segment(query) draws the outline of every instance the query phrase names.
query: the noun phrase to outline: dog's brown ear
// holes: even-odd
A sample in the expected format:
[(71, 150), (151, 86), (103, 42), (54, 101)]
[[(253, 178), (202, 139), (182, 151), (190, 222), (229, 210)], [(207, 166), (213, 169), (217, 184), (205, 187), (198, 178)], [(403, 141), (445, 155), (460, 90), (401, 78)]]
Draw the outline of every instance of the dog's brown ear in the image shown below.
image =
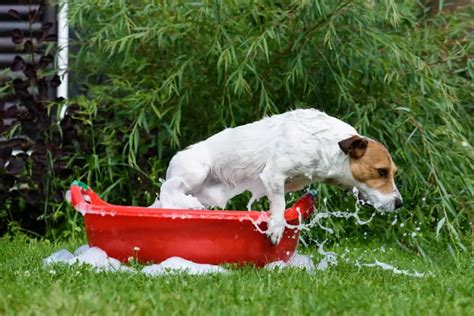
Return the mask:
[(350, 156), (351, 157), (356, 159), (360, 158), (364, 155), (367, 148), (368, 140), (361, 137), (357, 135), (355, 135), (351, 137), (341, 141), (338, 143), (340, 148), (345, 154), (349, 154)]

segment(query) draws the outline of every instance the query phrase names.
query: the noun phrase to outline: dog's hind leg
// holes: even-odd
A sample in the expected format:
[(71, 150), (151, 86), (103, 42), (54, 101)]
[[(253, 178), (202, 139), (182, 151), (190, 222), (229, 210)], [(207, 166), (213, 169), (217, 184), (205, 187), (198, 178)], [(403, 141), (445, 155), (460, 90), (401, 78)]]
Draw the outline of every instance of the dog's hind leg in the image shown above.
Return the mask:
[(220, 208), (225, 208), (228, 201), (230, 199), (234, 196), (240, 193), (236, 188), (233, 188), (212, 179), (204, 182), (202, 186), (199, 190), (195, 195), (205, 206), (216, 206)]
[(247, 207), (250, 211), (251, 204), (257, 199), (261, 198), (264, 194), (262, 187), (264, 186), (259, 179), (245, 182), (241, 182), (234, 185), (229, 185), (209, 176), (197, 192), (193, 193), (199, 200), (202, 203), (206, 206), (216, 206), (220, 208), (225, 208), (229, 200), (233, 197), (247, 190), (252, 193), (252, 197)]
[(247, 210), (250, 211), (252, 210), (252, 206), (255, 201), (266, 195), (265, 192), (265, 188), (260, 178), (259, 178), (247, 183), (248, 184), (248, 191), (250, 191), (252, 195), (247, 204)]
[(178, 208), (199, 209), (203, 209), (204, 205), (196, 197), (192, 195), (204, 182), (208, 176), (210, 168), (202, 161), (197, 160), (186, 151), (177, 154), (171, 161), (167, 171), (167, 179), (162, 185), (160, 195), (160, 201), (163, 208)]
[(204, 207), (197, 198), (186, 193), (190, 191), (189, 187), (184, 179), (180, 177), (174, 177), (165, 181), (162, 185), (160, 195), (160, 199), (161, 207), (166, 208), (173, 208), (196, 209), (203, 209)]

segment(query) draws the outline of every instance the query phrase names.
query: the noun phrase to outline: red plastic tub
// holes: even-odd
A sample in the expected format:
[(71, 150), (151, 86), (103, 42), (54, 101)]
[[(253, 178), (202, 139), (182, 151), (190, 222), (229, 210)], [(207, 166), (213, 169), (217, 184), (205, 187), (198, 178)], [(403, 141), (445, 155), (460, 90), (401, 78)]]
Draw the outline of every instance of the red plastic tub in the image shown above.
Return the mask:
[[(227, 263), (249, 264), (260, 266), (279, 260), (288, 261), (296, 250), (299, 238), (299, 229), (286, 228), (281, 242), (277, 245), (273, 245), (263, 232), (267, 227), (268, 212), (250, 211), (165, 209), (113, 205), (105, 202), (85, 184), (75, 181), (70, 188), (71, 205), (84, 215), (86, 232), (89, 245), (100, 247), (110, 256), (123, 261), (133, 257), (144, 263), (153, 262), (158, 263), (170, 257), (177, 256), (198, 263), (220, 264)], [(285, 212), (285, 218), (288, 224), (297, 225), (314, 211), (315, 196), (311, 193), (307, 193)]]

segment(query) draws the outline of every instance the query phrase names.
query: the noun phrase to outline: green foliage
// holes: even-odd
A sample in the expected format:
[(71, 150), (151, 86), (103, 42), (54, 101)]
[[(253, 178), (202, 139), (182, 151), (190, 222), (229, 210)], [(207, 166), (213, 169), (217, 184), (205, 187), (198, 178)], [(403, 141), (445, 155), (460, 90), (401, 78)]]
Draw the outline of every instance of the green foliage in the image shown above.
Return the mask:
[[(61, 121), (57, 120), (64, 106), (63, 98), (54, 98), (56, 88), (62, 83), (55, 66), (55, 36), (52, 23), (44, 23), (39, 31), (33, 31), (45, 14), (47, 3), (43, 1), (28, 14), (19, 14), (15, 5), (7, 6), (9, 16), (18, 22), (11, 23), (11, 39), (15, 46), (15, 56), (8, 68), (0, 69), (0, 236), (9, 231), (25, 231), (31, 234), (43, 235), (50, 224), (56, 225), (55, 214), (64, 215), (60, 207), (63, 200), (64, 183), (70, 182), (76, 172), (71, 164), (82, 142), (79, 122), (70, 117), (75, 107), (71, 105)], [(27, 25), (23, 30), (13, 28), (17, 25)], [(2, 20), (8, 17), (2, 15)]]
[[(387, 146), (400, 170), (397, 182), (407, 205), (398, 216), (396, 227), (389, 225), (395, 218), (377, 217), (370, 226), (371, 233), (398, 239), (401, 244), (418, 247), (441, 236), (452, 245), (463, 247), (459, 241), (469, 232), (468, 216), (473, 204), (472, 132), (473, 62), (469, 57), (473, 41), (469, 34), (469, 11), (427, 18), (418, 2), (414, 1), (262, 1), (248, 3), (241, 1), (179, 1), (159, 4), (155, 1), (129, 1), (86, 0), (72, 3), (70, 10), (72, 27), (77, 33), (77, 51), (72, 68), (75, 80), (84, 82), (84, 94), (76, 99), (81, 109), (78, 115), (86, 125), (92, 150), (84, 152), (78, 164), (82, 166), (82, 180), (90, 184), (107, 199), (117, 203), (132, 204), (151, 204), (168, 162), (175, 151), (227, 127), (254, 121), (264, 116), (299, 107), (315, 107), (340, 118), (355, 126), (361, 133), (377, 139)], [(333, 210), (353, 208), (353, 201), (333, 188), (317, 186), (326, 199), (320, 208)], [(338, 239), (363, 230), (355, 225), (333, 221)], [(231, 206), (244, 208), (244, 199), (236, 199)]]

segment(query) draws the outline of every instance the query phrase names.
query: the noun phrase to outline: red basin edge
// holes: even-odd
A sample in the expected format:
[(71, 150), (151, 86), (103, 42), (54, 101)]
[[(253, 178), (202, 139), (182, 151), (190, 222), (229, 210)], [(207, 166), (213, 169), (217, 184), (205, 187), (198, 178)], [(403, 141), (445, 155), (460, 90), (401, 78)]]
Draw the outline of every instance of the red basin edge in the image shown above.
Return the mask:
[[(86, 233), (89, 245), (101, 248), (110, 256), (125, 262), (132, 257), (143, 263), (159, 263), (171, 257), (176, 256), (198, 263), (219, 264), (230, 263), (260, 266), (279, 260), (288, 261), (295, 252), (298, 244), (300, 230), (295, 228), (286, 228), (281, 242), (277, 245), (273, 245), (263, 232), (267, 227), (268, 212), (252, 211), (167, 209), (115, 205), (105, 202), (89, 187), (85, 188), (73, 183), (70, 188), (71, 205), (84, 215)], [(285, 211), (285, 218), (288, 224), (295, 225), (308, 218), (314, 210), (315, 196), (308, 192), (292, 206)]]

